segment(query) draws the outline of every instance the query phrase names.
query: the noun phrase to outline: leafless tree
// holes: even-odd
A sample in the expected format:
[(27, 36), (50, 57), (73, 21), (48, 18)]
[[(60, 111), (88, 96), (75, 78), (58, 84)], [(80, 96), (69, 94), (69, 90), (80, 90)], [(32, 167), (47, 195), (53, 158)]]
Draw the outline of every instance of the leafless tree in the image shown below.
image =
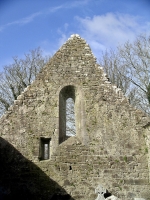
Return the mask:
[(118, 48), (120, 55), (122, 59), (122, 66), (127, 68), (128, 70), (127, 69), (126, 79), (130, 80), (132, 87), (134, 87), (136, 92), (135, 96), (135, 100), (138, 104), (135, 106), (143, 110), (149, 114), (150, 114), (150, 95), (149, 97), (150, 91), (150, 42), (150, 36), (148, 37), (145, 35), (140, 35), (135, 41), (134, 43), (126, 42), (123, 47)]
[(115, 51), (111, 50), (109, 51), (105, 51), (107, 52), (102, 53), (102, 56), (99, 61), (101, 66), (103, 67), (111, 83), (115, 84), (118, 88), (121, 88), (124, 93), (124, 94), (128, 94), (130, 86), (130, 81), (126, 79), (126, 72), (127, 74), (126, 68), (121, 66), (120, 59), (119, 55)]
[(0, 115), (2, 115), (17, 98), (26, 87), (34, 80), (36, 76), (44, 65), (45, 65), (49, 58), (43, 56), (40, 48), (36, 48), (36, 49), (30, 51), (29, 53), (25, 54), (25, 55), (24, 59), (20, 59), (17, 57), (13, 57), (13, 63), (4, 67), (3, 72), (0, 73)]
[(117, 51), (115, 53), (111, 51), (104, 54), (103, 55), (100, 60), (100, 63), (104, 68), (109, 77), (111, 82), (115, 84), (122, 89), (125, 94), (129, 97), (131, 104), (132, 104), (139, 109), (143, 110), (145, 112), (150, 115), (150, 36), (142, 35), (141, 35), (136, 38), (136, 40), (132, 43), (128, 41), (123, 45), (118, 47)]

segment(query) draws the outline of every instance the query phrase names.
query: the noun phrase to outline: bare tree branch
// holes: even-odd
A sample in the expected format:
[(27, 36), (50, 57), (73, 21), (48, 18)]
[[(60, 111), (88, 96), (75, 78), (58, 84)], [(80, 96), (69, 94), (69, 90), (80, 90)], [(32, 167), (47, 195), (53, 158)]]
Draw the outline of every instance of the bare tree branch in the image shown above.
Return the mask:
[(20, 59), (17, 57), (13, 57), (13, 63), (7, 66), (4, 66), (4, 70), (3, 71), (0, 75), (0, 115), (7, 110), (8, 110), (9, 106), (13, 103), (25, 88), (34, 80), (36, 76), (44, 65), (45, 65), (48, 60), (48, 58), (43, 56), (40, 48), (36, 48), (36, 49), (30, 51), (29, 53), (25, 54), (25, 58), (24, 59)]
[(103, 53), (100, 59), (100, 64), (101, 64), (108, 75), (110, 81), (118, 87), (121, 88), (125, 95), (129, 97), (131, 104), (142, 110), (148, 114), (150, 115), (150, 36), (142, 35), (141, 35), (136, 38), (136, 40), (132, 43), (128, 41), (123, 45), (118, 47), (117, 51), (115, 52), (114, 52), (110, 50), (109, 52)]

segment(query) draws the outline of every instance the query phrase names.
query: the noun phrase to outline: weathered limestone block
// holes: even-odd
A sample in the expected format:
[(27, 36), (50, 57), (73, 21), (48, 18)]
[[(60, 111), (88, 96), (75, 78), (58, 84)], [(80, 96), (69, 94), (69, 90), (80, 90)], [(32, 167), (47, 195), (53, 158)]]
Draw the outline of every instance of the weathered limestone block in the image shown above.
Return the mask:
[(99, 194), (98, 195), (96, 199), (94, 200), (106, 200), (104, 199), (109, 200), (120, 200), (115, 196), (110, 194), (105, 188), (100, 185), (95, 189), (95, 193)]
[(134, 200), (146, 200), (143, 198), (134, 198)]
[(111, 196), (106, 198), (106, 200), (120, 200), (118, 198), (113, 195), (111, 195)]

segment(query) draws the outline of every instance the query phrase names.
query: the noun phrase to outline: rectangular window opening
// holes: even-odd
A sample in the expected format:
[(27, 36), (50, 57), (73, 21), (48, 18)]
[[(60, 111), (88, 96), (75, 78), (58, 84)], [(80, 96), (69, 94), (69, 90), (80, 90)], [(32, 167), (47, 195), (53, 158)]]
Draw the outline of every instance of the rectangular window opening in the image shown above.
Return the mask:
[(44, 137), (40, 138), (40, 160), (48, 160), (50, 157), (50, 138), (42, 138)]

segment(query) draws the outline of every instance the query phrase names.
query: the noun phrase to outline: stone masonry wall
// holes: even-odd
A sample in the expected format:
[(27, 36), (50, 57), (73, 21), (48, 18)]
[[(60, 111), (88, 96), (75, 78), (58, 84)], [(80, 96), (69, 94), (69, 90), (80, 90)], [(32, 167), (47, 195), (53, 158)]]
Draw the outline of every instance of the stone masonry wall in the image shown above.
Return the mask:
[[(95, 189), (98, 185), (102, 185), (121, 200), (132, 200), (135, 198), (143, 198), (150, 200), (149, 169), (150, 169), (149, 152), (150, 146), (149, 119), (146, 115), (130, 106), (128, 101), (119, 88), (117, 88), (109, 82), (101, 67), (97, 64), (89, 46), (79, 35), (73, 35), (56, 53), (49, 62), (43, 69), (36, 79), (18, 98), (0, 120), (0, 136), (12, 145), (27, 159), (32, 162), (69, 194), (76, 200), (92, 200), (96, 199)], [(71, 137), (59, 144), (60, 131), (59, 122), (60, 116), (59, 109), (60, 103), (59, 99), (61, 90), (67, 86), (73, 86), (75, 93), (76, 136)], [(50, 159), (46, 160), (41, 160), (39, 154), (41, 138), (50, 138)]]

